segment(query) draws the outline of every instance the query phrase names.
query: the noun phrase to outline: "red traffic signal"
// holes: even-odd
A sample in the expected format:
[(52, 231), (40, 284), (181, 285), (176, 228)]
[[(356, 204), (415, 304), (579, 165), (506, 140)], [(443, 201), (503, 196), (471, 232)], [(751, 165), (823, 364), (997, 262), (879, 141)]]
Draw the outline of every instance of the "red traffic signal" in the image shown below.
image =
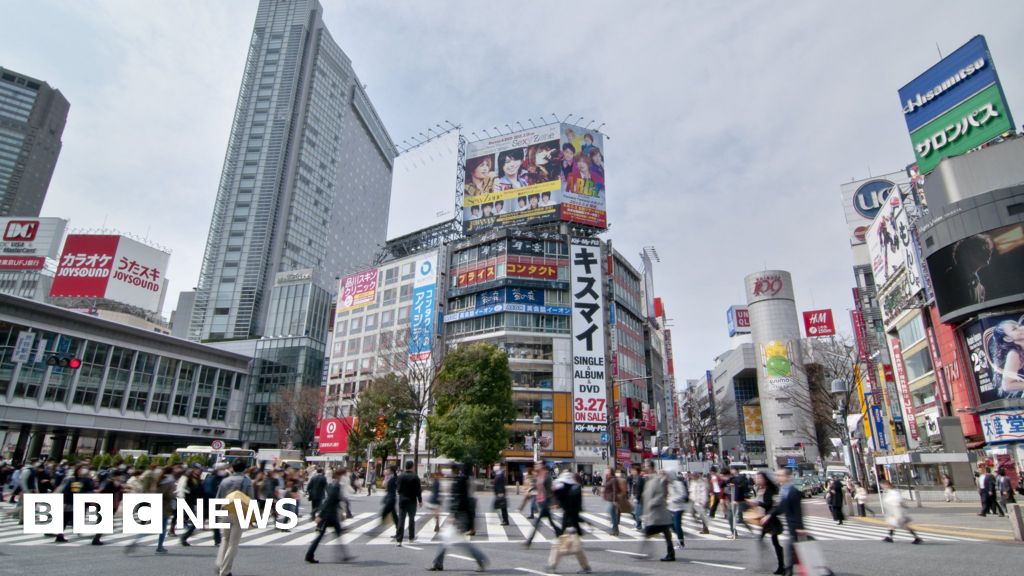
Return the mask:
[(81, 360), (69, 354), (62, 354), (56, 353), (48, 355), (46, 362), (47, 365), (60, 368), (79, 369), (81, 366)]

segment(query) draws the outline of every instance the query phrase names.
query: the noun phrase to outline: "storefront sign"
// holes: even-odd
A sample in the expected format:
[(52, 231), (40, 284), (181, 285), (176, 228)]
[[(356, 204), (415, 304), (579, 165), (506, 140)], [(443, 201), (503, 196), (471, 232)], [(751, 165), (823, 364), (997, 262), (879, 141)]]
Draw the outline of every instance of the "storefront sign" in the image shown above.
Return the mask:
[(1024, 409), (1008, 409), (981, 414), (980, 416), (985, 439), (988, 443), (1015, 442), (1024, 441)]

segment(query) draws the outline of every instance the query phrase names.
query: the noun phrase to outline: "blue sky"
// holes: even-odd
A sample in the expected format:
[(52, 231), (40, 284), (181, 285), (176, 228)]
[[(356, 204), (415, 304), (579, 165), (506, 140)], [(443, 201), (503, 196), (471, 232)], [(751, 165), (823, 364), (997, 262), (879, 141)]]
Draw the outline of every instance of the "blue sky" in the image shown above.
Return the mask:
[[(677, 378), (698, 377), (727, 346), (725, 308), (743, 301), (743, 276), (765, 267), (791, 270), (800, 310), (831, 307), (847, 332), (853, 277), (838, 185), (849, 180), (901, 169), (913, 158), (896, 90), (977, 33), (986, 35), (1012, 109), (1024, 118), (1024, 37), (1020, 33), (1024, 2), (987, 2), (983, 10), (966, 2), (549, 2), (325, 0), (325, 19), (333, 36), (350, 57), (391, 136), (399, 142), (447, 120), (477, 130), (556, 113), (605, 122), (610, 234), (618, 250), (635, 257), (644, 245), (655, 245), (662, 259), (655, 267), (655, 285), (672, 319)], [(71, 103), (63, 148), (43, 214), (70, 218), (74, 229), (117, 228), (173, 249), (168, 312), (181, 291), (195, 286), (256, 8), (256, 1), (0, 1), (4, 24), (0, 65), (43, 79), (62, 91)], [(453, 186), (424, 186), (430, 205), (445, 205)]]

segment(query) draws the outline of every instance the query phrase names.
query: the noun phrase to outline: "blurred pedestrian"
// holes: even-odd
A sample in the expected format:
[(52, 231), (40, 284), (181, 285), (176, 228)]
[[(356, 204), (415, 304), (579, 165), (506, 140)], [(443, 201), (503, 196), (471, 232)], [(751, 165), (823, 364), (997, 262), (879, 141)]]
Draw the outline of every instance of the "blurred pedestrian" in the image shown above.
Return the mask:
[(674, 478), (669, 477), (668, 490), (668, 508), (672, 515), (672, 527), (679, 541), (678, 548), (685, 548), (685, 541), (683, 527), (683, 517), (688, 503), (690, 499), (689, 492), (689, 486), (684, 472), (681, 470), (676, 473)]
[(398, 477), (397, 484), (398, 507), (399, 511), (396, 534), (398, 547), (402, 546), (405, 522), (408, 518), (408, 533), (410, 542), (415, 541), (415, 518), (418, 505), (422, 505), (422, 488), (420, 480), (414, 469), (414, 462), (410, 460), (405, 463), (405, 472)]
[(892, 484), (887, 480), (883, 480), (880, 487), (883, 491), (883, 500), (885, 511), (886, 520), (889, 527), (888, 535), (882, 541), (892, 543), (894, 535), (896, 529), (902, 529), (908, 531), (913, 537), (912, 544), (921, 544), (923, 541), (910, 526), (910, 519), (905, 510), (906, 507), (899, 490), (893, 488)]
[(707, 509), (709, 504), (710, 494), (709, 485), (707, 480), (702, 473), (694, 473), (690, 486), (691, 514), (702, 524), (701, 534), (710, 534), (708, 523)]
[[(755, 498), (751, 501), (752, 505), (760, 508), (759, 512), (763, 518), (775, 507), (775, 498), (779, 491), (777, 484), (771, 479), (766, 471), (759, 471), (755, 478)], [(783, 526), (777, 515), (768, 518), (766, 522), (762, 524), (762, 529), (758, 542), (763, 542), (764, 537), (768, 534), (777, 562), (777, 567), (773, 574), (780, 575), (785, 574), (784, 552), (779, 540), (779, 536), (782, 532)]]
[[(316, 535), (305, 554), (305, 562), (315, 564), (320, 562), (315, 558), (315, 553), (328, 528), (333, 529), (338, 539), (339, 555), (342, 562), (346, 562), (352, 559), (344, 543), (340, 540), (343, 530), (341, 521), (342, 515), (346, 513), (344, 506), (346, 488), (342, 481), (346, 479), (342, 473), (334, 475), (330, 483), (324, 487), (324, 497), (319, 508), (314, 510), (314, 519), (316, 523)], [(319, 476), (324, 477), (321, 469)]]
[(471, 492), (470, 479), (466, 476), (465, 469), (471, 468), (468, 464), (464, 467), (453, 463), (452, 470), (453, 475), (450, 502), (450, 508), (452, 515), (442, 531), (441, 544), (428, 571), (443, 571), (444, 558), (449, 547), (456, 546), (464, 547), (477, 563), (480, 572), (486, 569), (488, 561), (485, 555), (469, 540), (465, 539), (460, 535), (468, 533), (473, 523), (470, 515), (473, 509), (471, 501), (473, 497)]
[(765, 527), (777, 520), (780, 516), (785, 518), (785, 525), (788, 536), (786, 544), (786, 563), (784, 573), (791, 574), (796, 560), (795, 551), (795, 544), (799, 536), (804, 533), (803, 517), (801, 499), (802, 495), (800, 490), (792, 484), (792, 477), (789, 468), (779, 468), (775, 477), (781, 485), (779, 501), (767, 513), (761, 520), (761, 525)]
[(645, 466), (644, 489), (642, 496), (643, 504), (643, 513), (642, 517), (644, 536), (642, 547), (644, 557), (649, 556), (647, 548), (651, 538), (659, 534), (664, 537), (666, 544), (666, 554), (660, 560), (664, 562), (675, 561), (675, 552), (673, 547), (671, 530), (672, 518), (667, 506), (667, 480), (663, 473), (656, 471), (653, 461), (648, 461)]

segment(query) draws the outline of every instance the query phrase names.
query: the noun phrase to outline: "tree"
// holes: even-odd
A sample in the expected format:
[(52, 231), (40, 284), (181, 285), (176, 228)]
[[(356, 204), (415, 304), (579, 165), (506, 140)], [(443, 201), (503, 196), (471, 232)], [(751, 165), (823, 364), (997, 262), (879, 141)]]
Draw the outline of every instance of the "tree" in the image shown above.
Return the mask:
[(386, 461), (389, 455), (396, 454), (407, 448), (409, 440), (416, 417), (412, 410), (414, 402), (410, 387), (405, 378), (394, 374), (386, 374), (376, 378), (359, 394), (354, 412), (358, 423), (349, 434), (349, 453), (357, 458), (372, 446), (373, 455)]
[(500, 459), (500, 452), (508, 446), (509, 432), (506, 426), (514, 420), (515, 410), (511, 392), (512, 380), (506, 353), (491, 344), (479, 343), (457, 348), (448, 353), (437, 377), (434, 389), (434, 413), (428, 417), (428, 432), (431, 442), (438, 451), (455, 460), (469, 460), (481, 464), (490, 464)]
[(290, 443), (300, 449), (304, 454), (315, 438), (315, 431), (320, 415), (320, 386), (303, 386), (296, 389), (286, 389), (281, 391), (277, 399), (268, 406), (271, 419), (279, 435), (280, 444)]
[(685, 388), (680, 406), (680, 425), (684, 451), (695, 453), (702, 453), (708, 445), (719, 446), (719, 439), (723, 436), (739, 433), (739, 423), (735, 401), (731, 398), (717, 399), (712, 403), (708, 398), (707, 393), (694, 386)]
[[(850, 338), (844, 335), (809, 340), (810, 344), (804, 352), (803, 365), (793, 367), (804, 375), (808, 384), (809, 400), (800, 400), (793, 396), (788, 399), (789, 404), (812, 419), (815, 430), (815, 438), (823, 459), (832, 447), (830, 438), (842, 436), (847, 415), (860, 409), (861, 401), (857, 396), (854, 368), (856, 364), (856, 349)], [(839, 394), (832, 394), (832, 384), (833, 380), (842, 380), (846, 385), (846, 391)]]

